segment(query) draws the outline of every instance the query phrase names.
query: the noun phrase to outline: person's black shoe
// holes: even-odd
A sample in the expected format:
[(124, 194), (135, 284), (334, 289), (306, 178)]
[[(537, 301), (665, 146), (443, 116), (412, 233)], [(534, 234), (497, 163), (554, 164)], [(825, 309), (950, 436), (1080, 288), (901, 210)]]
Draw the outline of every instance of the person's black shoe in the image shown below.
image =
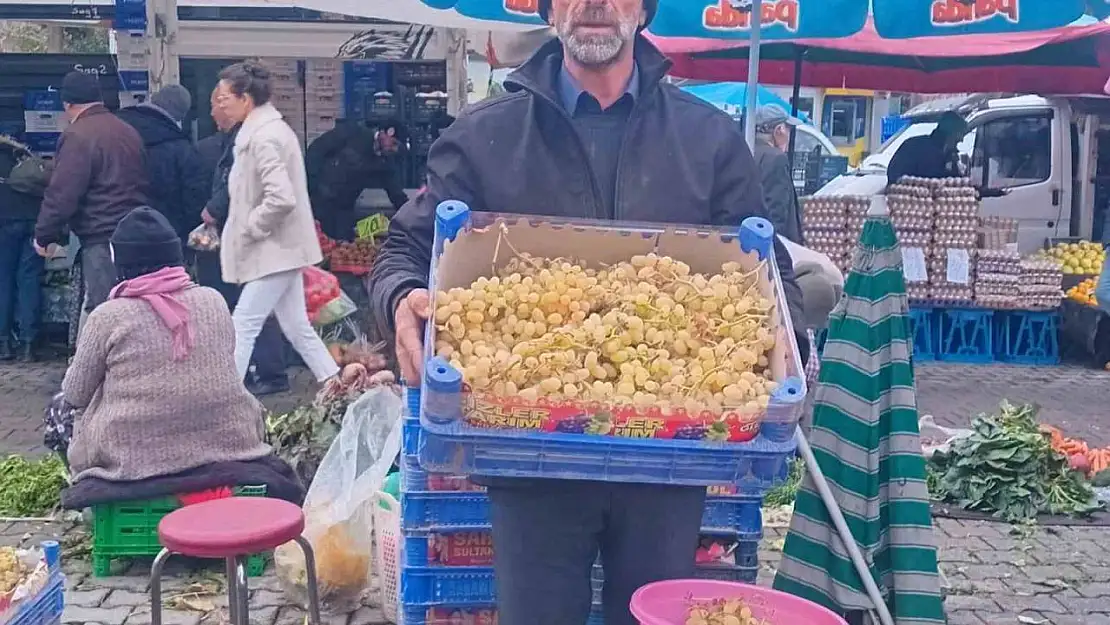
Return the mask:
[(15, 356), (11, 341), (7, 339), (0, 339), (0, 361), (9, 361), (13, 360)]
[(31, 363), (37, 360), (34, 348), (32, 344), (25, 344), (20, 347), (18, 359), (23, 363)]
[(256, 397), (262, 397), (287, 392), (291, 389), (288, 381), (276, 380), (263, 382), (251, 381), (246, 385), (249, 392)]

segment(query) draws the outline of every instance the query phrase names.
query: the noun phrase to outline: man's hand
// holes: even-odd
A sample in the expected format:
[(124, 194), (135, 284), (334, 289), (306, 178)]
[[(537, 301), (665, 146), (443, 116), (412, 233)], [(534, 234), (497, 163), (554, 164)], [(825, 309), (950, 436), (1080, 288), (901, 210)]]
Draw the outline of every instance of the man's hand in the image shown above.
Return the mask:
[(206, 207), (202, 212), (201, 217), (204, 224), (211, 226), (215, 226), (216, 222), (215, 218), (210, 214)]
[(33, 239), (32, 241), (35, 252), (40, 256), (48, 259), (52, 257), (56, 249), (56, 244), (50, 244), (45, 247), (39, 245), (37, 241)]
[(395, 351), (403, 379), (409, 387), (417, 388), (421, 385), (423, 357), (424, 359), (423, 341), (424, 324), (430, 316), (430, 303), (429, 294), (426, 289), (415, 289), (402, 299), (396, 308), (394, 321), (395, 331)]

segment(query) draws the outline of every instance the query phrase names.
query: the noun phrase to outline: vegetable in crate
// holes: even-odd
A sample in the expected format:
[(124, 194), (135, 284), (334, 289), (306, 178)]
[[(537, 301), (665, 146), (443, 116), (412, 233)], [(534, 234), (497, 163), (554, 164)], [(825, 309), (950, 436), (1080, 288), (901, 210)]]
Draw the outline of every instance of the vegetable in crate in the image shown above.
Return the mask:
[(540, 259), (520, 254), (493, 278), (480, 278), (469, 287), (436, 293), (434, 317), (438, 332), (435, 352), (456, 367), (473, 390), (535, 401), (541, 398), (594, 401), (661, 411), (684, 410), (693, 416), (706, 411), (718, 416), (727, 409), (757, 412), (766, 407), (775, 388), (768, 357), (776, 344), (774, 303), (761, 294), (757, 273), (764, 265), (745, 273), (738, 263), (725, 263), (718, 275), (692, 274), (689, 266), (668, 256), (640, 255), (610, 267), (597, 269), (565, 259)]

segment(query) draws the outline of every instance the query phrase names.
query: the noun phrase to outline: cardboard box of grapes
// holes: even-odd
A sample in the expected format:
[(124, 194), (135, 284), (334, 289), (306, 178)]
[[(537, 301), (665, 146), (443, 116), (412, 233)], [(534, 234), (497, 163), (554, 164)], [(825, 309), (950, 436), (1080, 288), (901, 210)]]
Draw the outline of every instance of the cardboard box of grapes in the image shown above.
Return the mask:
[(747, 442), (761, 434), (779, 443), (791, 439), (805, 393), (804, 379), (771, 252), (772, 230), (765, 220), (749, 221), (739, 229), (581, 221), (469, 212), (463, 206), (464, 222), (453, 226), (441, 207), (431, 279), (432, 322), (428, 324), (427, 357), (461, 371), (463, 382), (462, 419), (469, 426), (486, 430), (523, 430), (616, 437), (723, 442)]

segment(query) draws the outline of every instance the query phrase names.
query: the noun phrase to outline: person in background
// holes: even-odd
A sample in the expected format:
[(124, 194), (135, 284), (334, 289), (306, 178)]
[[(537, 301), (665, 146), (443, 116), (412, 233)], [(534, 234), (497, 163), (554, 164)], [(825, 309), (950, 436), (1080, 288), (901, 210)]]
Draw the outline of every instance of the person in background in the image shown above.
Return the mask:
[(305, 300), (303, 270), (324, 260), (314, 226), (307, 185), (304, 157), (296, 135), (271, 102), (270, 72), (255, 60), (230, 65), (221, 72), (217, 105), (231, 123), (241, 124), (232, 149), (235, 155), (228, 179), (229, 213), (222, 234), (220, 251), (223, 280), (244, 286), (233, 314), (236, 332), (235, 361), (241, 378), (245, 376), (257, 338), (267, 319), (274, 314), (283, 332), (320, 383), (334, 377), (340, 369), (309, 321)]
[(187, 240), (189, 232), (200, 223), (200, 213), (211, 192), (211, 178), (206, 177), (197, 148), (182, 125), (191, 108), (192, 103), (190, 93), (181, 85), (169, 85), (151, 95), (148, 102), (120, 110), (116, 115), (138, 131), (145, 148), (150, 205), (165, 215), (183, 241)]
[(46, 190), (35, 228), (35, 249), (41, 256), (49, 256), (51, 247), (68, 243), (67, 228), (76, 235), (80, 244), (79, 258), (85, 289), (83, 311), (89, 313), (107, 299), (117, 280), (109, 249), (109, 240), (120, 220), (133, 209), (146, 204), (147, 181), (143, 142), (135, 129), (111, 113), (103, 104), (97, 76), (74, 71), (67, 74), (62, 82), (61, 97), (70, 123), (59, 139), (51, 182)]
[[(211, 113), (219, 132), (198, 142), (198, 149), (205, 174), (210, 183), (210, 196), (201, 215), (205, 222), (221, 231), (226, 222), (229, 204), (228, 178), (234, 159), (233, 147), (239, 126), (224, 115), (216, 101), (218, 89), (213, 91), (211, 98)], [(248, 389), (257, 397), (289, 391), (284, 339), (275, 318), (271, 316), (266, 321), (257, 339), (251, 361), (251, 372), (245, 381)], [(234, 310), (240, 295), (241, 288), (222, 279), (219, 251), (196, 251), (197, 280), (201, 284), (215, 289), (224, 296), (230, 310)]]
[(386, 124), (384, 128), (376, 131), (356, 121), (340, 120), (333, 129), (323, 134), (309, 145), (306, 154), (306, 168), (313, 211), (324, 233), (332, 239), (350, 242), (355, 236), (357, 202), (364, 189), (379, 188), (385, 191), (394, 208), (399, 209), (407, 199), (397, 169), (396, 159), (400, 146), (396, 131), (397, 124)]
[(264, 407), (243, 388), (229, 346), (235, 335), (226, 304), (216, 291), (193, 284), (184, 268), (182, 245), (169, 221), (155, 209), (140, 206), (123, 218), (111, 238), (114, 263), (121, 282), (111, 290), (110, 299), (90, 314), (79, 339), (76, 355), (65, 375), (62, 388), (66, 402), (80, 410), (68, 448), (68, 458), (75, 485), (89, 477), (118, 482), (166, 476), (220, 461), (250, 461), (268, 456), (272, 451), (264, 441)]
[(800, 124), (799, 120), (789, 115), (781, 106), (770, 104), (758, 107), (755, 117), (756, 137), (754, 156), (760, 172), (765, 206), (777, 234), (799, 245), (804, 244), (800, 208), (793, 179), (789, 158), (786, 153), (789, 148), (791, 128)]
[(42, 283), (45, 261), (35, 250), (32, 243), (35, 225), (42, 198), (16, 190), (7, 183), (8, 176), (20, 159), (22, 148), (0, 140), (0, 361), (10, 361), (18, 355), (23, 362), (32, 362), (40, 324), (42, 296)]
[[(738, 125), (723, 111), (662, 81), (671, 63), (640, 33), (656, 12), (658, 0), (539, 0), (539, 12), (558, 34), (506, 80), (507, 94), (475, 106), (442, 133), (429, 152), (426, 189), (396, 214), (372, 270), (370, 300), (384, 337), (392, 335), (402, 374), (409, 385), (418, 387), (423, 364), (423, 328), (429, 314), (428, 270), (431, 260), (436, 206), (444, 200), (459, 200), (480, 211), (616, 220), (704, 224), (735, 228), (748, 216), (765, 216), (759, 173)], [(499, 618), (510, 625), (579, 625), (587, 621), (591, 608), (591, 569), (599, 553), (605, 571), (604, 618), (606, 625), (636, 625), (628, 606), (634, 590), (653, 581), (694, 577), (694, 558), (705, 500), (706, 488), (547, 479), (482, 478), (490, 496)], [(801, 330), (801, 298), (786, 250), (776, 238), (776, 259), (790, 313)], [(802, 332), (798, 345), (808, 344)]]
[(959, 166), (957, 146), (968, 130), (968, 125), (965, 119), (957, 113), (949, 111), (942, 115), (932, 133), (905, 140), (891, 159), (887, 169), (888, 184), (894, 184), (904, 176), (913, 176), (927, 178), (941, 178), (959, 176)]

